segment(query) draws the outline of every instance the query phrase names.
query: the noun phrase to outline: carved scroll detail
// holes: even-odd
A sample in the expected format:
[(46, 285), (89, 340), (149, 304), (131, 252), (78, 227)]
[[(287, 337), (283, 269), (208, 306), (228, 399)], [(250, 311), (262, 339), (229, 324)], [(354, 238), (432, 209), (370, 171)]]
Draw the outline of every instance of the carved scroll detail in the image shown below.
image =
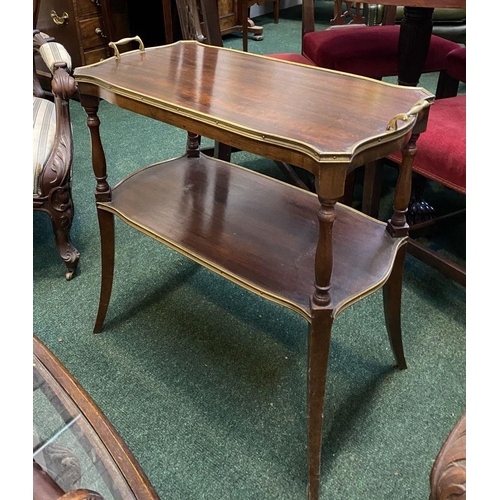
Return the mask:
[(437, 457), (432, 470), (430, 479), (431, 491), (429, 500), (466, 500), (466, 416), (465, 413), (451, 432), (441, 449)]

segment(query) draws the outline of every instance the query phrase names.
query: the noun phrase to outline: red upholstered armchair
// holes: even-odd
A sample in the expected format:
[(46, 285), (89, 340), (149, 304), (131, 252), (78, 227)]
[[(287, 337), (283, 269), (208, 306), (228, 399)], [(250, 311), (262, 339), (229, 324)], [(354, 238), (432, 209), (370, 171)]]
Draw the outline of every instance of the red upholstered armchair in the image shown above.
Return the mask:
[[(426, 131), (416, 141), (416, 152), (413, 163), (413, 170), (417, 177), (413, 179), (414, 184), (420, 177), (426, 180), (431, 180), (461, 194), (466, 195), (466, 94), (436, 99), (430, 110)], [(465, 269), (426, 246), (418, 242), (415, 238), (429, 234), (444, 224), (448, 225), (454, 221), (462, 222), (465, 218), (465, 209), (450, 213), (437, 215), (432, 208), (423, 200), (424, 188), (415, 190), (407, 215), (410, 226), (410, 241), (408, 247), (408, 252), (464, 286), (466, 279)], [(449, 53), (446, 59), (446, 83), (448, 94), (456, 92), (459, 81), (466, 82), (466, 49), (461, 47)], [(380, 191), (380, 186), (373, 185), (364, 185), (364, 193), (376, 198), (372, 193)], [(365, 204), (363, 210), (373, 216), (378, 216), (378, 201), (369, 210)], [(401, 161), (401, 153), (390, 154), (387, 158), (399, 165)]]
[[(307, 61), (321, 67), (378, 79), (398, 76), (398, 48), (400, 27), (395, 25), (396, 7), (386, 7), (384, 19), (381, 25), (367, 26), (363, 8), (368, 4), (361, 2), (334, 0), (334, 17), (331, 21), (331, 26), (324, 31), (315, 31), (314, 0), (302, 0), (302, 55)], [(423, 73), (445, 71), (445, 60), (448, 53), (460, 46), (456, 43), (432, 34), (429, 49)], [(272, 55), (283, 59), (296, 60), (297, 54)]]

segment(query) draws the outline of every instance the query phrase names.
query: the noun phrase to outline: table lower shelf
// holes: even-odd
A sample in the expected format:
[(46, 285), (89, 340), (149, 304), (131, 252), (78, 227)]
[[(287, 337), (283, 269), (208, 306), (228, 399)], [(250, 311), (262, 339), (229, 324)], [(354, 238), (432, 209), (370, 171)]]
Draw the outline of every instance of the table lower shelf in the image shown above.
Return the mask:
[[(300, 313), (307, 319), (311, 317), (309, 299), (314, 290), (314, 265), (318, 234), (317, 213), (320, 205), (316, 195), (242, 167), (201, 155), (197, 158), (180, 157), (146, 167), (130, 175), (112, 189), (112, 202), (98, 202), (98, 208), (113, 213), (132, 226), (240, 285), (266, 298), (282, 304)], [(405, 240), (391, 237), (382, 223), (344, 205), (337, 204), (334, 228), (334, 263), (331, 292), (334, 316), (341, 310), (382, 286), (390, 274), (397, 250)]]

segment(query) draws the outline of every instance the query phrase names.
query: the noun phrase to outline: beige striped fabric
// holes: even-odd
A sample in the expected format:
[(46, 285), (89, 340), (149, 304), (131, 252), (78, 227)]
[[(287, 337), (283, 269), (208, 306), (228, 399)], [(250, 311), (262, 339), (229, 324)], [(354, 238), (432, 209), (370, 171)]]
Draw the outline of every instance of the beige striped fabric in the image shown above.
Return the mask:
[(45, 63), (49, 69), (53, 74), (54, 70), (54, 64), (58, 62), (65, 62), (70, 72), (72, 68), (72, 63), (71, 58), (64, 46), (56, 42), (48, 42), (43, 44), (39, 47), (39, 51)]
[(33, 97), (33, 194), (36, 195), (42, 194), (39, 191), (39, 178), (45, 163), (53, 148), (56, 129), (56, 122), (55, 107), (54, 103), (48, 100), (36, 97)]

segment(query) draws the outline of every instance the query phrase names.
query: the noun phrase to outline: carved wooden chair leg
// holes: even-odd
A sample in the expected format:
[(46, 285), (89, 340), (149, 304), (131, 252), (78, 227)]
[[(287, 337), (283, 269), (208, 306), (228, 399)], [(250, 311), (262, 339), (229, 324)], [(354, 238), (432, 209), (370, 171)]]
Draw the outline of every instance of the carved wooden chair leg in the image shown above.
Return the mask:
[(100, 231), (101, 247), (101, 287), (98, 311), (94, 328), (93, 333), (100, 333), (102, 329), (109, 305), (111, 294), (114, 274), (115, 252), (115, 239), (114, 214), (98, 209), (98, 218)]
[(403, 347), (401, 324), (401, 313), (402, 291), (403, 275), (407, 244), (405, 243), (399, 250), (390, 276), (383, 288), (383, 292), (384, 312), (387, 332), (388, 332), (390, 344), (398, 366), (400, 370), (407, 368)]
[(58, 198), (57, 202), (49, 204), (47, 211), (51, 220), (56, 244), (59, 253), (66, 265), (67, 269), (65, 277), (68, 281), (73, 278), (77, 268), (80, 257), (80, 254), (73, 244), (70, 237), (70, 232), (74, 215), (73, 206), (69, 192), (69, 187), (57, 189), (57, 194), (54, 193), (54, 198)]

